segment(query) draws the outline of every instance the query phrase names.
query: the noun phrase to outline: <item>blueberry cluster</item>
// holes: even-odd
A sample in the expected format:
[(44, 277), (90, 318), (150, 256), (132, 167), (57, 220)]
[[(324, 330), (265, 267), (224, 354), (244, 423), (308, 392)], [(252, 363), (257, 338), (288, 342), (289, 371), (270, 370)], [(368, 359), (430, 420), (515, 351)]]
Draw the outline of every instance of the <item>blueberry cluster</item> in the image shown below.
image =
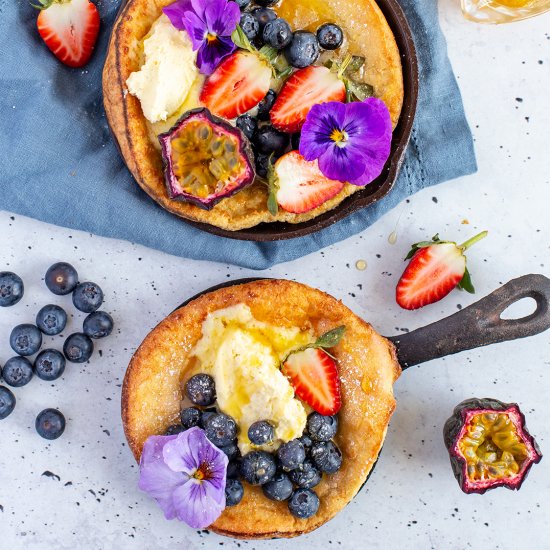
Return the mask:
[[(46, 286), (54, 295), (66, 295), (72, 293), (72, 302), (76, 309), (88, 314), (83, 323), (83, 332), (72, 333), (65, 341), (62, 352), (54, 349), (45, 349), (40, 351), (43, 341), (43, 335), (50, 336), (58, 335), (65, 329), (68, 317), (66, 311), (58, 305), (49, 304), (41, 308), (36, 316), (35, 324), (20, 324), (11, 331), (9, 342), (12, 349), (18, 355), (8, 360), (0, 370), (2, 379), (11, 387), (20, 387), (29, 383), (34, 374), (44, 381), (52, 381), (57, 379), (65, 372), (66, 360), (76, 363), (83, 363), (90, 359), (94, 347), (92, 339), (108, 336), (113, 331), (113, 319), (107, 312), (97, 311), (103, 302), (103, 293), (98, 284), (91, 282), (79, 283), (77, 270), (68, 263), (61, 262), (53, 265), (47, 270), (45, 277)], [(36, 429), (41, 436), (47, 439), (55, 439), (63, 433), (65, 426), (65, 419), (62, 413), (54, 409), (46, 409), (39, 414), (36, 420)], [(1, 272), (0, 277), (0, 306), (11, 306), (20, 301), (24, 293), (24, 284), (20, 277), (10, 272)], [(13, 392), (4, 386), (0, 386), (0, 419), (6, 418), (14, 409), (16, 402)], [(37, 354), (33, 363), (27, 357)]]
[[(335, 50), (342, 45), (344, 37), (342, 29), (334, 23), (325, 23), (314, 33), (302, 30), (293, 31), (286, 20), (277, 16), (272, 8), (279, 0), (255, 0), (252, 4), (251, 0), (236, 0), (242, 11), (240, 25), (244, 33), (254, 46), (260, 48), (265, 45), (280, 50), (289, 66), (295, 68), (304, 68), (313, 64), (318, 60), (321, 50)], [(237, 118), (237, 125), (250, 140), (255, 154), (257, 175), (265, 179), (267, 175), (269, 159), (275, 160), (284, 154), (291, 144), (292, 150), (299, 147), (299, 134), (290, 135), (279, 131), (267, 122), (270, 118), (269, 114), (277, 98), (276, 90), (271, 89), (259, 105), (256, 118), (247, 113)]]
[[(179, 424), (174, 424), (166, 430), (165, 435), (173, 435), (194, 427), (202, 428), (209, 440), (226, 454), (229, 460), (225, 493), (227, 506), (233, 506), (239, 503), (244, 496), (243, 480), (252, 485), (261, 486), (265, 497), (277, 501), (287, 501), (290, 513), (298, 518), (304, 519), (313, 516), (319, 509), (319, 499), (313, 488), (320, 483), (323, 473), (332, 474), (340, 469), (342, 462), (342, 453), (333, 441), (338, 429), (337, 416), (324, 416), (314, 411), (308, 416), (306, 428), (301, 437), (282, 444), (274, 454), (261, 450), (254, 450), (242, 456), (237, 446), (238, 427), (234, 419), (215, 408), (216, 396), (215, 384), (212, 376), (202, 373), (191, 377), (185, 385), (185, 393), (194, 406), (185, 408), (181, 411)], [(273, 442), (275, 438), (275, 428), (268, 420), (260, 420), (249, 426), (248, 437), (253, 445), (260, 446)]]

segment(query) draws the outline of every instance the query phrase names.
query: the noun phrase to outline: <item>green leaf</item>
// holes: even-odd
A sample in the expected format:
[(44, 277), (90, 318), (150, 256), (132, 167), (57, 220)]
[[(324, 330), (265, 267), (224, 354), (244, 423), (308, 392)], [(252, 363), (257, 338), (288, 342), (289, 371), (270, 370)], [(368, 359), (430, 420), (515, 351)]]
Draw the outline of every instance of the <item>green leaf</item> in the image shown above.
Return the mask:
[(475, 292), (475, 289), (471, 280), (471, 276), (467, 268), (466, 267), (463, 277), (459, 283), (457, 287), (461, 290), (464, 290), (472, 294), (476, 293)]
[(308, 346), (314, 348), (331, 348), (336, 346), (340, 341), (346, 329), (345, 325), (342, 325), (325, 333), (319, 337), (314, 343)]
[(231, 35), (231, 39), (235, 45), (239, 48), (253, 52), (257, 51), (255, 47), (253, 46), (240, 25), (238, 25)]
[(276, 172), (272, 163), (273, 154), (269, 157), (267, 171), (268, 188), (269, 192), (268, 196), (267, 205), (268, 211), (275, 217), (278, 213), (278, 209), (277, 194), (279, 187), (278, 178)]
[(343, 74), (348, 76), (358, 71), (363, 66), (365, 62), (365, 58), (360, 56), (353, 56), (351, 60), (347, 66)]
[(411, 259), (417, 251), (423, 248), (426, 248), (435, 244), (441, 244), (447, 241), (441, 241), (438, 234), (436, 234), (431, 241), (423, 241), (413, 244), (411, 249), (405, 258), (404, 261)]
[(368, 97), (372, 97), (374, 94), (374, 88), (369, 84), (356, 82), (350, 79), (346, 79), (345, 82), (347, 93), (357, 101), (362, 101)]

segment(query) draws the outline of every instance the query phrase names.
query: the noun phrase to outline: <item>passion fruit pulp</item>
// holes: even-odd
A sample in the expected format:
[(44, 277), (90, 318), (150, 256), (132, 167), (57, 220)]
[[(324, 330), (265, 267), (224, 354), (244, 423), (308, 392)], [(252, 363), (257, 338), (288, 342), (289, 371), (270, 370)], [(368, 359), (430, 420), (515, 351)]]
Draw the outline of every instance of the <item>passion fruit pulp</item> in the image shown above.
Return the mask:
[(511, 489), (519, 489), (533, 464), (539, 462), (542, 456), (536, 442), (525, 427), (525, 418), (517, 404), (508, 404), (490, 398), (480, 399), (474, 398), (461, 402), (454, 410), (453, 415), (447, 421), (444, 428), (444, 437), (454, 474), (462, 490), (466, 493), (477, 493), (482, 494), (488, 490), (501, 486)]
[(164, 166), (165, 180), (170, 198), (191, 202), (202, 208), (209, 210), (219, 201), (232, 195), (253, 182), (255, 175), (252, 149), (248, 140), (241, 130), (213, 115), (205, 107), (186, 112), (169, 131), (159, 136)]

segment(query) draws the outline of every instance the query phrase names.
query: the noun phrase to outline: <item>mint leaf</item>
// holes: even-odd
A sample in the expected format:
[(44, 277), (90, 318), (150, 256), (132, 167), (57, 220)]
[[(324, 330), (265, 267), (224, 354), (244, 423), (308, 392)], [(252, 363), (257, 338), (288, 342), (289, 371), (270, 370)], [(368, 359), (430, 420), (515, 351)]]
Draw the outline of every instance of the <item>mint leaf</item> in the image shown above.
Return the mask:
[(456, 287), (460, 289), (470, 293), (473, 294), (475, 293), (475, 289), (471, 280), (471, 277), (469, 272), (467, 268), (466, 267), (463, 277)]
[(374, 88), (369, 84), (364, 83), (360, 83), (350, 79), (346, 79), (345, 82), (347, 94), (352, 97), (354, 101), (362, 101), (368, 97), (372, 97), (374, 94)]
[(308, 346), (314, 348), (331, 348), (336, 346), (340, 341), (346, 329), (345, 325), (342, 325), (325, 333), (319, 337), (314, 343)]
[(358, 71), (363, 66), (365, 62), (365, 58), (360, 56), (353, 56), (351, 60), (348, 64), (343, 74), (348, 76)]
[(257, 49), (253, 46), (240, 25), (238, 25), (231, 35), (231, 39), (235, 45), (239, 48), (253, 52)]

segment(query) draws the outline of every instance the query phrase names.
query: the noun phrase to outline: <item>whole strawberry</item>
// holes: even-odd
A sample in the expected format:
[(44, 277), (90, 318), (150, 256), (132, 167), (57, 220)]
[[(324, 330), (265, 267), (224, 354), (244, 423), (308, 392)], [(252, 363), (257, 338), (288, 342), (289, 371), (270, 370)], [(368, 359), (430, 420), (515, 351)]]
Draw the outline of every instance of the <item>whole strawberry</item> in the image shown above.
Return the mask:
[(465, 250), (485, 237), (489, 232), (484, 231), (460, 245), (449, 241), (443, 241), (436, 234), (431, 241), (415, 243), (405, 260), (411, 260), (397, 284), (396, 293), (396, 301), (403, 309), (414, 310), (442, 299), (456, 287), (471, 293), (475, 292), (466, 264)]
[(38, 32), (47, 46), (60, 61), (69, 67), (81, 67), (88, 62), (92, 54), (98, 35), (100, 24), (100, 18), (96, 6), (88, 0), (39, 0), (40, 5), (32, 5), (40, 10), (37, 20)]

